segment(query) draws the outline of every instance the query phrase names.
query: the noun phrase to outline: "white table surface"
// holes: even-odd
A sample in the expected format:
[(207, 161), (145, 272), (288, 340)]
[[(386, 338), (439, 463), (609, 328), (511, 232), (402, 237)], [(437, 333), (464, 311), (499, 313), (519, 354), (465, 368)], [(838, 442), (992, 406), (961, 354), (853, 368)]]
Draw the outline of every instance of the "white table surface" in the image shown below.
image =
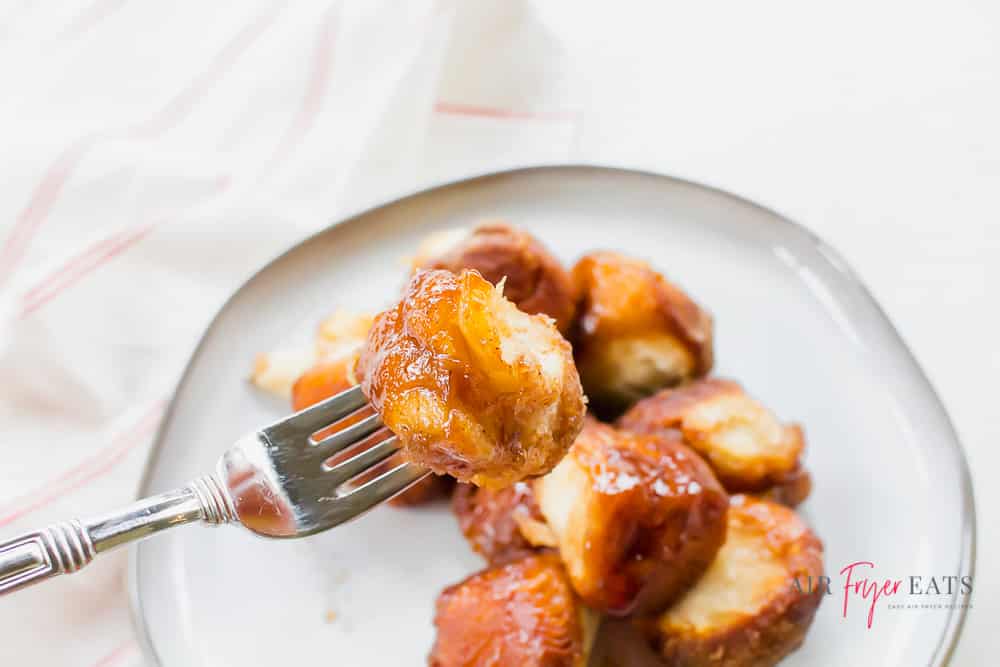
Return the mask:
[[(25, 307), (0, 334), (0, 375), (13, 394), (0, 403), (0, 431), (6, 439), (52, 441), (63, 427), (87, 430), (97, 448), (110, 424), (138, 397), (159, 401), (211, 312), (253, 266), (337, 214), (431, 183), (503, 167), (558, 162), (588, 162), (653, 170), (718, 186), (764, 204), (809, 227), (841, 252), (879, 300), (940, 393), (964, 444), (977, 486), (978, 551), (975, 593), (955, 665), (992, 665), (1000, 597), (997, 466), (1000, 429), (993, 379), (1000, 370), (997, 262), (1000, 258), (1000, 5), (992, 1), (806, 3), (778, 0), (754, 3), (538, 2), (341, 2), (283, 7), (262, 1), (225, 7), (98, 0), (82, 7), (70, 2), (0, 4), (0, 76), (6, 83), (0, 118), (0, 233), (7, 240), (34, 224), (33, 195), (52, 196), (51, 182), (75, 150), (86, 152), (43, 220), (0, 282), (0, 314)], [(141, 664), (136, 647), (114, 632), (128, 633), (119, 558), (92, 580), (99, 584), (29, 597), (18, 610), (0, 608), (0, 622), (19, 627), (0, 656), (15, 656), (38, 626), (26, 619), (54, 604), (66, 604), (45, 641), (31, 640), (41, 664)], [(143, 241), (140, 261), (109, 263), (96, 278), (33, 313), (34, 286), (85, 242), (145, 221), (214, 183), (230, 189), (220, 200)], [(159, 315), (129, 296), (129, 277), (145, 280), (146, 293), (203, 298), (154, 336), (157, 355), (103, 357), (105, 340), (71, 340), (81, 313), (113, 312), (118, 339)], [(0, 538), (72, 511), (95, 511), (133, 492), (147, 442), (100, 485), (0, 525)], [(65, 421), (68, 399), (30, 380), (37, 365), (86, 384), (104, 359), (126, 365), (128, 381), (109, 376), (94, 395), (105, 422)], [(29, 454), (0, 472), (0, 504), (13, 503), (46, 480), (43, 462)], [(210, 271), (191, 258), (235, 229), (245, 234), (236, 253)], [(232, 72), (211, 68), (171, 105), (168, 92), (214, 53)], [(56, 352), (74, 341), (92, 364)], [(135, 382), (136, 374), (155, 371), (159, 384)], [(252, 197), (282, 204), (273, 208), (245, 204)]]

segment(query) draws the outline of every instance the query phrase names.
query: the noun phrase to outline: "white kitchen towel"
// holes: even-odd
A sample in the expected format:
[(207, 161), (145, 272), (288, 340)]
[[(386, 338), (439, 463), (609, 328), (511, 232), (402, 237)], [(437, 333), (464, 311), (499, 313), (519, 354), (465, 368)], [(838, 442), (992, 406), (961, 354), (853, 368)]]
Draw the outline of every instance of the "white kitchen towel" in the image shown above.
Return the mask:
[[(89, 5), (25, 3), (4, 8), (0, 38), (0, 77), (6, 90), (0, 112), (0, 294), (3, 322), (0, 331), (0, 448), (0, 538), (66, 518), (91, 514), (130, 501), (173, 385), (200, 333), (225, 298), (260, 264), (344, 214), (434, 181), (516, 164), (567, 160), (577, 126), (557, 48), (523, 2), (330, 2), (152, 3), (97, 0)], [(55, 580), (0, 603), (0, 664), (124, 666), (142, 663), (129, 621), (123, 551), (101, 557), (82, 574)]]

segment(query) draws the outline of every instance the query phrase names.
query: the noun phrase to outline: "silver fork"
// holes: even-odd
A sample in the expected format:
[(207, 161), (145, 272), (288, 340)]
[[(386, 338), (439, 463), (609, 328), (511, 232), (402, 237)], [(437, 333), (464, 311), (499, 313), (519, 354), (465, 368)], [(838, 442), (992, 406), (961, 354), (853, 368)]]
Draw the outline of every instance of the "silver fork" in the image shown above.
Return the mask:
[(258, 535), (276, 538), (293, 538), (315, 534), (354, 518), (403, 491), (429, 474), (428, 470), (407, 462), (355, 487), (348, 483), (395, 453), (399, 447), (395, 434), (332, 465), (329, 459), (375, 434), (383, 426), (377, 413), (319, 440), (314, 435), (365, 406), (367, 401), (357, 386), (241, 438), (219, 458), (215, 473), (197, 478), (183, 487), (138, 501), (116, 512), (90, 519), (64, 521), (0, 544), (0, 596), (57, 575), (77, 572), (101, 553), (176, 526), (200, 521), (215, 525), (238, 522)]

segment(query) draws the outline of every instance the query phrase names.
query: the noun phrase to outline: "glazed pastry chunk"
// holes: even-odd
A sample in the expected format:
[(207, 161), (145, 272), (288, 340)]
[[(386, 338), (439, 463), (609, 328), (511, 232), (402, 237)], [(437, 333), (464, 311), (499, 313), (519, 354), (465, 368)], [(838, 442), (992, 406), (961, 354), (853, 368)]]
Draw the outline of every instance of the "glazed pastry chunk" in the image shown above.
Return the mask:
[(552, 473), (534, 482), (535, 495), (542, 514), (557, 538), (560, 552), (574, 587), (588, 606), (611, 615), (660, 610), (680, 595), (708, 567), (724, 540), (728, 497), (705, 462), (676, 438), (630, 434), (588, 418), (583, 431), (569, 452)]
[(484, 570), (444, 590), (437, 600), (435, 621), (437, 637), (429, 658), (429, 667), (585, 667), (596, 626), (596, 616), (582, 606), (575, 595), (557, 556), (549, 554), (529, 557), (506, 565)]
[(706, 374), (713, 365), (713, 319), (682, 291), (644, 262), (611, 252), (596, 252), (582, 258), (573, 269), (573, 276), (581, 301), (572, 335), (577, 362), (585, 392), (600, 416), (615, 416), (637, 400), (658, 390)]
[(656, 649), (669, 667), (770, 667), (799, 647), (826, 590), (817, 580), (823, 574), (822, 543), (792, 510), (772, 502), (740, 495), (733, 497), (729, 513), (727, 539), (709, 570), (679, 602), (646, 627), (646, 631)]
[(494, 284), (504, 281), (504, 295), (524, 312), (531, 314), (545, 314), (553, 318), (562, 333), (568, 332), (576, 306), (576, 297), (574, 284), (568, 271), (536, 238), (527, 232), (503, 222), (490, 222), (471, 228), (450, 229), (430, 236), (419, 248), (413, 260), (414, 268), (448, 270), (456, 273), (464, 269), (476, 269), (485, 279)]
[[(355, 386), (358, 382), (354, 374), (354, 367), (357, 356), (356, 352), (319, 362), (298, 378), (292, 386), (292, 405), (294, 410), (298, 411)], [(443, 475), (430, 475), (390, 500), (389, 504), (399, 507), (425, 504), (448, 496), (454, 485), (454, 479)], [(373, 410), (367, 406), (317, 434), (318, 438), (327, 437), (371, 415)], [(354, 482), (360, 485), (390, 470), (401, 462), (397, 454), (378, 464)], [(367, 438), (365, 442), (343, 453), (341, 459), (356, 455), (366, 446), (370, 447), (390, 436), (389, 431), (383, 430)]]
[(350, 356), (356, 357), (372, 326), (374, 319), (372, 314), (353, 311), (345, 309), (338, 309), (320, 323), (315, 342), (317, 357), (322, 360)]
[(318, 362), (299, 376), (292, 385), (291, 392), (292, 409), (297, 412), (359, 384), (354, 374), (357, 355), (348, 355), (343, 357), (324, 360)]
[(324, 363), (352, 366), (372, 324), (373, 317), (369, 314), (338, 308), (320, 324), (314, 340), (310, 344), (286, 343), (268, 352), (257, 355), (250, 380), (261, 389), (286, 398), (292, 394), (294, 382), (309, 370)]
[(387, 427), (398, 436), (405, 458), (437, 472), (482, 486), (501, 488), (530, 476), (546, 474), (562, 458), (581, 428), (585, 402), (569, 345), (546, 316), (524, 314), (475, 271), (451, 272), (441, 270), (419, 272), (411, 279), (399, 304), (377, 316), (356, 368), (365, 393)]
[(520, 482), (497, 491), (468, 484), (459, 484), (452, 498), (452, 507), (463, 533), (473, 550), (485, 558), (491, 566), (516, 560), (544, 549), (556, 546), (555, 538), (545, 521), (535, 500), (531, 484), (527, 482)]
[(776, 479), (775, 484), (757, 495), (762, 498), (770, 500), (793, 508), (797, 506), (808, 498), (812, 489), (812, 475), (800, 464), (789, 473)]
[(737, 382), (711, 377), (683, 387), (667, 390), (642, 400), (621, 417), (618, 423), (621, 428), (642, 433), (677, 433), (708, 461), (727, 490), (731, 492), (766, 492), (777, 486), (780, 498), (801, 501), (809, 492), (810, 484), (808, 474), (800, 467), (800, 457), (804, 448), (804, 435), (798, 424), (782, 424), (772, 412), (748, 395)]

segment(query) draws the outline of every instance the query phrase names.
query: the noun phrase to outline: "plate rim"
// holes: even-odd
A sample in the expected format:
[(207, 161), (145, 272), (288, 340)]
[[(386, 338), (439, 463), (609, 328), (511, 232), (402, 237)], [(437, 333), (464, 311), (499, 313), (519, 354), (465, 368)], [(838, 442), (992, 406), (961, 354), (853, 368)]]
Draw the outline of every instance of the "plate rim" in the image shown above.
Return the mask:
[[(294, 240), (251, 272), (220, 305), (192, 349), (182, 371), (174, 384), (169, 401), (144, 464), (137, 492), (138, 498), (149, 495), (152, 474), (162, 451), (166, 428), (173, 416), (179, 390), (186, 380), (209, 334), (237, 294), (272, 265), (298, 248), (342, 225), (411, 199), (462, 187), (495, 178), (525, 176), (537, 173), (584, 172), (589, 171), (611, 175), (660, 179), (666, 183), (702, 190), (740, 205), (755, 208), (813, 243), (819, 253), (836, 273), (855, 287), (862, 298), (871, 306), (919, 376), (919, 381), (943, 417), (951, 451), (958, 461), (963, 513), (961, 531), (960, 568), (974, 579), (976, 566), (977, 520), (972, 477), (965, 449), (948, 411), (933, 384), (894, 323), (859, 276), (841, 254), (809, 228), (792, 220), (774, 209), (714, 185), (650, 170), (593, 163), (551, 163), (482, 172), (471, 176), (448, 180), (409, 191), (360, 208), (336, 219), (315, 232)], [(164, 667), (152, 641), (139, 591), (139, 561), (137, 543), (128, 549), (127, 580), (130, 619), (136, 639), (145, 659), (155, 667)], [(946, 624), (929, 663), (935, 667), (949, 664), (960, 640), (968, 611), (967, 605), (950, 609)]]

